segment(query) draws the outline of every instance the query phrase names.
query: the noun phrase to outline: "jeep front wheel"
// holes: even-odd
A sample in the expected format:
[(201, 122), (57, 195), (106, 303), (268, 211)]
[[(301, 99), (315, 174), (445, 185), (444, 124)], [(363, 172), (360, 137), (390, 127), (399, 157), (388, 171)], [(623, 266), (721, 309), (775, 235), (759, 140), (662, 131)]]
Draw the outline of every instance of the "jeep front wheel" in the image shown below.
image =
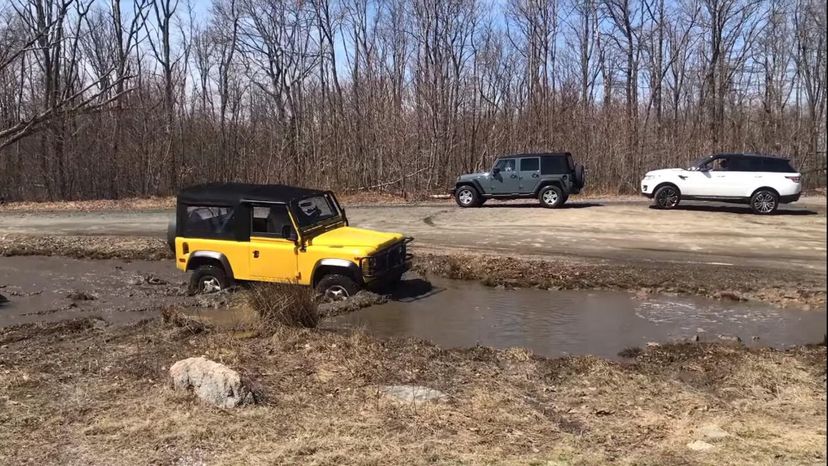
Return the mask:
[(345, 275), (337, 274), (330, 274), (323, 277), (316, 286), (316, 292), (326, 301), (340, 301), (348, 298), (356, 294), (360, 288), (358, 284), (351, 278)]
[(542, 205), (547, 208), (554, 208), (560, 206), (564, 201), (564, 196), (562, 190), (556, 186), (551, 185), (549, 186), (543, 187), (539, 193), (539, 199)]
[(220, 267), (209, 265), (203, 265), (194, 270), (190, 278), (189, 289), (190, 294), (211, 293), (218, 292), (224, 290), (228, 287), (228, 281), (225, 273)]
[(475, 189), (471, 187), (467, 186), (461, 186), (456, 192), (455, 199), (458, 205), (463, 208), (470, 207), (474, 207), (479, 205), (479, 195)]

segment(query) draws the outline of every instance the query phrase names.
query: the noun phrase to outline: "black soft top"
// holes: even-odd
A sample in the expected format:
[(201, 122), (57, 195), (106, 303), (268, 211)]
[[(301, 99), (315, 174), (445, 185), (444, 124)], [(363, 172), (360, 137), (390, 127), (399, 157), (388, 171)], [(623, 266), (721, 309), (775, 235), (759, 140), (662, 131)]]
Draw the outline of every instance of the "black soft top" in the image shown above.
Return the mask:
[(270, 184), (220, 183), (208, 183), (188, 187), (181, 190), (178, 195), (178, 202), (183, 204), (236, 205), (243, 201), (263, 201), (288, 203), (292, 201), (326, 193), (325, 191), (282, 185)]
[(531, 157), (562, 157), (571, 156), (571, 153), (567, 152), (540, 152), (538, 153), (522, 153), (503, 155), (498, 156), (497, 159), (508, 158)]

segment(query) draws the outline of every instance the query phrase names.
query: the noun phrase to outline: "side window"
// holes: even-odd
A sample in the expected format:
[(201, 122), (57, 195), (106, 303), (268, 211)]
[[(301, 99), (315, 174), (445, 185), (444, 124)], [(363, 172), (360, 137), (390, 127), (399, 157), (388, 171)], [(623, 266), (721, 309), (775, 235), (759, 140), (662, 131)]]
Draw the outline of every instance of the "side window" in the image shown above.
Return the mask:
[(520, 160), (520, 172), (534, 172), (539, 170), (540, 166), (539, 158), (524, 158)]
[(185, 236), (196, 235), (194, 236), (220, 237), (227, 236), (232, 234), (232, 226), (231, 222), (232, 214), (232, 209), (228, 207), (210, 206), (186, 206), (186, 215), (182, 230)]
[(252, 213), (251, 236), (263, 236), (290, 239), (295, 237), (293, 226), (290, 219), (286, 205), (254, 205), (252, 208)]
[(567, 158), (560, 156), (546, 156), (541, 158), (541, 174), (547, 175), (550, 174), (565, 174), (569, 172)]
[(726, 157), (719, 157), (710, 161), (707, 165), (711, 171), (733, 171), (733, 169), (730, 165), (731, 159)]
[(795, 173), (796, 171), (788, 160), (780, 158), (767, 158), (762, 160), (763, 166), (763, 171), (769, 172), (784, 173)]
[(515, 159), (500, 159), (496, 164), (494, 168), (498, 168), (499, 170), (508, 172), (509, 171), (515, 171), (516, 167), (515, 166)]
[(742, 172), (754, 172), (763, 171), (762, 160), (761, 158), (753, 157), (743, 157), (733, 157), (731, 158), (729, 171)]

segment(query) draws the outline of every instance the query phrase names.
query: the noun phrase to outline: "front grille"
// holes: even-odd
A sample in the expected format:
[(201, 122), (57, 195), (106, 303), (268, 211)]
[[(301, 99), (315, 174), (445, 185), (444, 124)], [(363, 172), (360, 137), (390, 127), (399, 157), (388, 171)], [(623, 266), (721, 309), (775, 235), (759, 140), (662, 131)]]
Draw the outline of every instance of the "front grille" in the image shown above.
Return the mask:
[(400, 268), (405, 266), (409, 257), (407, 251), (407, 244), (411, 239), (407, 239), (391, 246), (371, 256), (362, 259), (361, 264), (364, 276), (368, 277), (380, 275), (388, 271)]

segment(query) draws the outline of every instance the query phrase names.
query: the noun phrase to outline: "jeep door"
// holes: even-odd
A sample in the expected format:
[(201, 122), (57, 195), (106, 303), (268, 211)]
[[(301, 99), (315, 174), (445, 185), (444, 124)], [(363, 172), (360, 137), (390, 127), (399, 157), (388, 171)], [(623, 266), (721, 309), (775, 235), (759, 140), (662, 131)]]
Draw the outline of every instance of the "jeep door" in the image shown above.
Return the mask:
[(526, 157), (519, 160), (519, 192), (522, 194), (530, 194), (534, 193), (540, 180), (540, 157)]
[(295, 240), (296, 236), (295, 229), (285, 204), (251, 204), (251, 233), (249, 247), (249, 267), (251, 277), (256, 280), (274, 282), (296, 282), (298, 278), (298, 247)]
[(491, 194), (498, 195), (511, 194), (519, 192), (519, 186), (520, 182), (516, 164), (517, 160), (514, 158), (506, 158), (498, 160), (489, 176), (488, 180)]

